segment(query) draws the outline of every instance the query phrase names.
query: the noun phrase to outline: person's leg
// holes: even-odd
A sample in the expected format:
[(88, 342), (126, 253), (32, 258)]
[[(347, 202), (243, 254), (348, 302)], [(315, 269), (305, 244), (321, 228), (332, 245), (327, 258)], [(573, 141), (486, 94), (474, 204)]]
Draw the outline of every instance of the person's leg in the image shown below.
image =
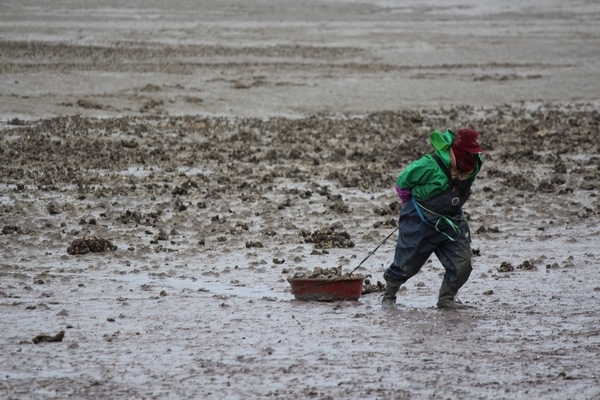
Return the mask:
[(400, 216), (399, 230), (393, 263), (386, 270), (383, 277), (386, 281), (386, 290), (382, 302), (383, 308), (389, 308), (394, 306), (398, 289), (404, 283), (418, 272), (433, 252), (434, 247), (429, 240), (432, 228), (422, 223), (418, 215), (409, 214)]
[(400, 231), (397, 242), (395, 251), (394, 260), (384, 273), (384, 278), (388, 281), (398, 282), (402, 284), (404, 283), (418, 272), (433, 252), (434, 249), (429, 242), (427, 238), (420, 235), (418, 231), (414, 231), (410, 234)]
[(448, 308), (459, 309), (468, 308), (468, 306), (456, 301), (455, 297), (461, 287), (465, 284), (469, 277), (472, 270), (471, 257), (471, 250), (469, 241), (465, 234), (461, 234), (454, 238), (455, 241), (446, 240), (435, 249), (435, 253), (439, 260), (446, 270), (440, 290), (437, 306), (440, 308)]

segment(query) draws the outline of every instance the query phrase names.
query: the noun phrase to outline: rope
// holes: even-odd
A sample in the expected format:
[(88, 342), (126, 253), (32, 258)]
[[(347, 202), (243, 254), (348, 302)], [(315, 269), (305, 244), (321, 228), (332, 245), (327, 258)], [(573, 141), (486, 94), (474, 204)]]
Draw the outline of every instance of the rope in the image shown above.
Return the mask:
[(399, 229), (399, 225), (372, 251), (359, 263), (359, 265), (350, 272), (349, 276), (351, 276), (364, 262), (382, 245)]
[[(454, 218), (444, 215), (436, 213), (424, 207), (417, 202), (415, 197), (413, 195), (412, 201), (418, 214), (421, 219), (423, 223), (436, 229), (440, 233), (447, 237), (450, 240), (454, 242), (456, 240), (441, 230), (440, 230), (439, 226), (442, 221), (452, 228), (453, 231), (457, 234), (461, 233), (460, 229), (451, 219), (455, 219), (459, 220), (458, 218)], [(426, 220), (421, 210), (421, 208), (438, 218), (435, 225)], [(461, 216), (460, 220), (463, 220)]]

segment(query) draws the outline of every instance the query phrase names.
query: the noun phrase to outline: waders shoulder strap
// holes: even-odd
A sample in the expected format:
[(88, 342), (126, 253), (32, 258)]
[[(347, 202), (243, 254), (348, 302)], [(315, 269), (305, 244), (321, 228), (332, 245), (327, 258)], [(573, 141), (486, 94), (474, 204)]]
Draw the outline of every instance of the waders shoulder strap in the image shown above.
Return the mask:
[(433, 153), (432, 156), (433, 158), (442, 170), (447, 177), (448, 181), (448, 186), (457, 192), (462, 203), (464, 204), (469, 198), (471, 194), (471, 187), (472, 181), (468, 179), (463, 180), (452, 178), (450, 171), (448, 168), (437, 154)]
[(452, 177), (450, 172), (448, 168), (437, 154), (433, 153), (432, 156), (433, 158), (440, 167), (447, 177), (449, 181), (452, 181)]

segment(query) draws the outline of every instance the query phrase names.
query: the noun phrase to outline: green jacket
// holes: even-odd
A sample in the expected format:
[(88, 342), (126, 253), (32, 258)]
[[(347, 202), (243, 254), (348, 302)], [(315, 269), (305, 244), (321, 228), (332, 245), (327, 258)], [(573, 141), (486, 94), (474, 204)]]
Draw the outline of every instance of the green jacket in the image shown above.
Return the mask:
[[(421, 200), (427, 200), (446, 190), (448, 181), (448, 178), (433, 158), (431, 154), (426, 154), (422, 158), (411, 163), (399, 176), (396, 182), (397, 186), (401, 189), (410, 189), (412, 195)], [(450, 150), (452, 142), (455, 136), (454, 132), (447, 130), (443, 133), (436, 130), (430, 134), (430, 140), (435, 152), (450, 170)], [(480, 169), (482, 158), (481, 153), (479, 156), (480, 161), (473, 172), (467, 179), (473, 182)]]

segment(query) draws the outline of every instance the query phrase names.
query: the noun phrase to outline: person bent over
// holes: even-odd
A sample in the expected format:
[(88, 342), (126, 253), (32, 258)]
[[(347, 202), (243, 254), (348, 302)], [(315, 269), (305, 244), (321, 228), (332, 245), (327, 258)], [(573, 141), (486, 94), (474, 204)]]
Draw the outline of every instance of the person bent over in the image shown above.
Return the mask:
[(440, 289), (437, 308), (462, 309), (469, 307), (454, 297), (468, 279), (472, 270), (469, 226), (464, 216), (462, 207), (470, 196), (471, 186), (480, 170), (483, 162), (479, 133), (472, 129), (462, 128), (456, 134), (450, 130), (443, 132), (435, 130), (429, 135), (434, 151), (413, 162), (401, 173), (396, 182), (396, 190), (404, 205), (399, 220), (399, 232), (393, 261), (384, 274), (386, 289), (382, 302), (383, 308), (395, 308), (396, 295), (398, 288), (419, 271), (433, 252), (446, 270)]

